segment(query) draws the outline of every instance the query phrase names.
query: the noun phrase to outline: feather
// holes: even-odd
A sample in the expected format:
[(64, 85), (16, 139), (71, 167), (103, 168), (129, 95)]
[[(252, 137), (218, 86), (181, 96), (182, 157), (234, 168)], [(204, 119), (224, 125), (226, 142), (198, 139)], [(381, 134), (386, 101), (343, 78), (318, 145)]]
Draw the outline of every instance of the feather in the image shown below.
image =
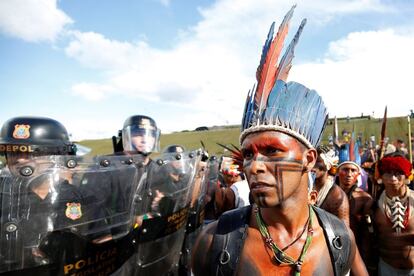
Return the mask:
[(276, 79), (285, 81), (286, 82), (289, 71), (292, 66), (292, 61), (294, 57), (294, 52), (295, 46), (296, 46), (303, 29), (306, 23), (306, 19), (303, 19), (293, 39), (286, 50), (279, 64), (277, 71)]
[(259, 65), (256, 72), (256, 79), (259, 80), (267, 54), (270, 48), (272, 42), (274, 31), (275, 22), (273, 22), (269, 30), (267, 38), (264, 45), (263, 46), (262, 53)]
[(355, 122), (353, 125), (353, 128), (350, 141), (349, 152), (350, 161), (354, 161), (354, 162), (356, 161), (355, 150)]
[(260, 64), (256, 73), (258, 86), (257, 84), (255, 99), (255, 103), (258, 108), (259, 112), (257, 113), (261, 114), (263, 110), (263, 105), (267, 102), (267, 98), (275, 83), (276, 79), (277, 67), (277, 63), (280, 54), (283, 47), (284, 41), (288, 32), (290, 19), (292, 18), (294, 10), (296, 6), (295, 4), (285, 16), (279, 28), (278, 32), (272, 42), (270, 44), (270, 40), (273, 35), (274, 23), (271, 27), (266, 41), (264, 45)]
[(246, 117), (248, 116), (247, 111), (249, 107), (250, 100), (251, 94), (251, 90), (249, 90), (246, 98), (244, 110), (243, 114), (242, 123), (241, 127), (242, 131), (246, 128)]
[(243, 171), (243, 162), (244, 160), (241, 151), (238, 147), (233, 144), (231, 144), (233, 148), (231, 148), (227, 146), (217, 142), (216, 144), (231, 152), (231, 157), (234, 163), (238, 165), (240, 169), (240, 171)]
[(249, 95), (248, 96), (246, 104), (246, 109), (245, 118), (243, 122), (243, 130), (249, 127), (249, 123), (251, 123), (254, 115), (254, 105), (255, 85), (254, 85)]
[[(286, 82), (287, 76), (292, 65), (292, 61), (294, 56), (294, 50), (297, 43), (299, 39), (301, 33), (306, 23), (306, 19), (304, 19), (301, 24), (295, 35), (295, 36), (287, 48), (284, 55), (281, 59), (275, 75), (273, 78), (272, 82), (274, 86), (267, 95), (262, 96), (262, 100), (266, 100), (266, 110), (264, 115), (265, 119), (271, 117), (272, 113), (267, 110), (268, 109), (274, 107), (280, 99), (282, 99), (289, 95), (283, 95), (282, 91)], [(259, 108), (259, 112), (262, 110)]]

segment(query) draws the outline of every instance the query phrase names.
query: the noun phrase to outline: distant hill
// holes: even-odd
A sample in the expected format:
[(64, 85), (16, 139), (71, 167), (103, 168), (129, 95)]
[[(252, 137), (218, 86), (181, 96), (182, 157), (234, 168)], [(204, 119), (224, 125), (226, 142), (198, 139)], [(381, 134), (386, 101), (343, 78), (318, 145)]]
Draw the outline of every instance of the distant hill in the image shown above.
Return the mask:
[[(203, 141), (206, 147), (211, 154), (223, 154), (223, 149), (215, 143), (217, 142), (228, 145), (233, 144), (239, 146), (238, 140), (240, 133), (240, 126), (218, 126), (208, 127), (209, 131), (184, 131), (161, 135), (161, 149), (170, 144), (179, 144), (183, 145), (188, 149), (193, 149), (202, 147), (200, 141)], [(360, 135), (364, 143), (371, 135), (375, 135), (378, 144), (379, 141), (382, 119), (366, 116), (361, 117), (345, 118), (338, 118), (338, 131), (340, 136), (343, 129), (351, 133), (354, 123), (356, 135)], [(387, 120), (387, 136), (392, 140), (399, 138), (407, 142), (408, 133), (407, 129), (408, 123), (407, 117), (394, 117)], [(109, 138), (98, 140), (88, 140), (80, 141), (79, 143), (92, 149), (92, 154), (107, 154), (112, 153), (112, 140)], [(328, 122), (322, 138), (322, 143), (327, 143), (329, 136), (333, 134), (333, 119), (331, 118)], [(414, 131), (413, 123), (414, 119), (410, 120), (412, 131)]]

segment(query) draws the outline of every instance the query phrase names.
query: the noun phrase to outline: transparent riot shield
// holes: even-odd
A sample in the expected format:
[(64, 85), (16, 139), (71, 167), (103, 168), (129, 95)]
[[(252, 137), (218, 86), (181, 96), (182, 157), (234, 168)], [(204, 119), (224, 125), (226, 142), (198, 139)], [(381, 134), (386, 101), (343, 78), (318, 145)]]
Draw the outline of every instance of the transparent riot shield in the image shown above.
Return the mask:
[(192, 198), (185, 232), (185, 236), (181, 253), (179, 271), (179, 275), (191, 275), (190, 266), (191, 262), (191, 251), (197, 237), (200, 232), (201, 232), (204, 220), (205, 194), (206, 196), (208, 182), (206, 176), (207, 166), (207, 162), (200, 162), (198, 166), (194, 182), (194, 186), (192, 194)]
[(205, 209), (204, 207), (205, 221), (210, 222), (216, 219), (214, 199), (215, 199), (215, 193), (217, 186), (219, 175), (220, 163), (218, 159), (213, 155), (208, 161), (206, 174), (205, 178), (207, 191), (205, 197)]
[(0, 173), (0, 273), (16, 275), (108, 275), (120, 267), (134, 252), (134, 245), (137, 233), (134, 229), (135, 217), (142, 212), (135, 203), (134, 196), (139, 187), (141, 174), (130, 156), (108, 156), (88, 157), (66, 156), (44, 156), (26, 160), (22, 160)]
[(151, 164), (148, 168), (145, 186), (146, 211), (140, 229), (136, 259), (135, 275), (165, 275), (177, 273), (180, 254), (184, 237), (186, 224), (189, 212), (192, 195), (193, 186), (198, 164), (201, 158), (200, 152), (195, 151), (176, 154), (169, 153), (161, 155), (155, 160)]

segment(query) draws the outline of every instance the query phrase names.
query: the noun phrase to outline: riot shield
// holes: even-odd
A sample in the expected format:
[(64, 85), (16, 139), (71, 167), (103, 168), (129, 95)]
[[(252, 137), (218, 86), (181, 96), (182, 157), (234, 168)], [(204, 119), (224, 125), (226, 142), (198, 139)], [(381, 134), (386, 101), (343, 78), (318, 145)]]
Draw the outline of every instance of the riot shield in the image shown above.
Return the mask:
[(135, 275), (165, 275), (177, 273), (181, 248), (183, 243), (185, 228), (189, 212), (193, 186), (198, 164), (200, 162), (201, 156), (199, 152), (194, 151), (177, 154), (167, 153), (162, 155), (151, 163), (152, 165), (148, 167), (145, 192), (148, 196), (146, 197), (146, 213), (140, 227), (140, 232), (136, 257)]
[(135, 204), (134, 195), (141, 175), (130, 156), (104, 156), (90, 157), (68, 156), (43, 156), (26, 160), (22, 160), (3, 171), (0, 176), (0, 273), (11, 275), (80, 275), (108, 275), (121, 266), (135, 252), (133, 247), (137, 231), (133, 230), (136, 215), (142, 213)]
[(206, 187), (207, 189), (205, 197), (205, 218), (206, 222), (210, 222), (216, 219), (215, 204), (214, 202), (215, 198), (215, 193), (217, 186), (219, 176), (220, 164), (219, 160), (213, 155), (208, 162), (206, 174), (205, 179), (206, 177)]
[(191, 275), (190, 265), (191, 263), (191, 250), (199, 233), (201, 232), (204, 220), (205, 194), (206, 196), (208, 180), (206, 176), (207, 166), (207, 162), (200, 162), (198, 166), (194, 182), (194, 186), (192, 194), (192, 199), (191, 203), (185, 232), (185, 236), (181, 253), (179, 271), (179, 275)]

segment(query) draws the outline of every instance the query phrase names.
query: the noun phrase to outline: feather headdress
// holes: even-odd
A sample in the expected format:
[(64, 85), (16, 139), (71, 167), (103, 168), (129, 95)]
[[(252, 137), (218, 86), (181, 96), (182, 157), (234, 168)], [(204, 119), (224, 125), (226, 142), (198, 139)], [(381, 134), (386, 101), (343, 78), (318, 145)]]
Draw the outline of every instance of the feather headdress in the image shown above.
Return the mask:
[(238, 147), (233, 144), (231, 144), (232, 148), (223, 144), (219, 143), (216, 144), (220, 146), (231, 153), (231, 157), (234, 163), (238, 165), (241, 171), (243, 171), (243, 157), (241, 151)]
[(240, 136), (240, 145), (248, 134), (255, 132), (269, 130), (275, 130), (283, 132), (293, 136), (298, 139), (309, 148), (316, 147), (319, 142), (328, 117), (326, 108), (321, 98), (316, 91), (311, 90), (300, 84), (295, 82), (286, 83), (287, 77), (292, 64), (294, 54), (294, 50), (303, 29), (306, 23), (306, 18), (302, 21), (293, 39), (286, 49), (284, 55), (279, 59), (288, 30), (290, 20), (293, 16), (293, 12), (296, 6), (293, 6), (285, 16), (281, 24), (275, 37), (273, 37), (275, 23), (272, 24), (263, 48), (261, 59), (256, 73), (257, 85), (248, 93), (246, 101), (242, 123), (242, 132)]
[(359, 152), (359, 141), (356, 140), (355, 135), (355, 125), (354, 123), (351, 137), (349, 143), (342, 144), (339, 148), (339, 163), (338, 168), (346, 164), (352, 164), (356, 166), (359, 170), (361, 170), (360, 166), (361, 162), (361, 158)]

